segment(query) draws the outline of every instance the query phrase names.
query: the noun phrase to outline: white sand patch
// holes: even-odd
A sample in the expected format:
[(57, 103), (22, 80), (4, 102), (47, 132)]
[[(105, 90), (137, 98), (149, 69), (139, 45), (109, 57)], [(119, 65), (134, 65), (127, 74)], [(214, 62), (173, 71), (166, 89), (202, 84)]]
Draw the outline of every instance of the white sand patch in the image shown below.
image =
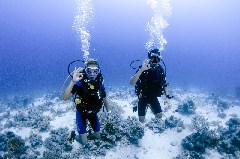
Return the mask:
[(36, 98), (33, 103), (33, 105), (37, 106), (38, 105), (42, 105), (46, 103), (46, 100), (44, 99), (44, 95), (43, 97)]
[[(146, 151), (148, 150), (144, 150), (133, 145), (129, 145), (122, 147), (123, 146), (118, 146), (111, 151), (108, 152), (105, 157), (107, 159), (111, 159), (109, 158), (116, 159), (132, 159), (137, 157), (139, 152), (142, 151)], [(97, 157), (100, 159), (103, 157)]]
[(8, 117), (13, 116), (14, 116), (20, 112), (16, 110), (12, 110), (11, 112), (10, 110), (10, 116)]
[(22, 137), (24, 139), (28, 138), (32, 132), (33, 131), (35, 131), (30, 128), (17, 128), (19, 129), (13, 128), (9, 128), (4, 130), (5, 132), (10, 131), (17, 135)]
[(41, 135), (43, 141), (47, 140), (45, 139), (49, 137), (50, 137), (50, 132), (42, 132), (37, 135)]
[(215, 150), (211, 150), (207, 149), (205, 154), (202, 156), (206, 159), (219, 159), (224, 157)]
[(53, 113), (52, 115), (51, 111), (45, 111), (45, 113), (44, 111), (42, 115), (44, 116), (48, 116), (52, 117)]
[(228, 108), (230, 109), (225, 110), (225, 112), (227, 115), (225, 119), (224, 118), (225, 121), (230, 120), (228, 119), (234, 116), (240, 117), (240, 113), (239, 109), (240, 111), (240, 106), (234, 106), (232, 107)]
[(117, 147), (112, 151), (107, 153), (106, 158), (135, 158), (143, 158), (160, 159), (158, 158), (165, 159), (170, 159), (176, 156), (180, 151), (181, 140), (186, 136), (190, 134), (191, 134), (191, 132), (186, 130), (180, 133), (174, 132), (171, 130), (167, 130), (164, 132), (160, 134), (154, 134), (151, 130), (147, 129), (146, 128), (144, 137), (140, 140), (140, 145), (139, 147), (132, 145), (127, 145), (121, 146), (121, 145)]
[(5, 123), (6, 125), (9, 120), (7, 119), (1, 121), (1, 126), (5, 125)]
[(71, 130), (75, 129), (74, 128), (76, 115), (76, 112), (71, 111), (67, 112), (64, 116), (58, 117), (54, 117), (56, 118), (52, 121), (50, 121), (50, 125), (54, 128), (52, 129), (56, 129), (60, 128), (67, 127)]
[(118, 103), (116, 104), (121, 107), (123, 109), (124, 113), (125, 114), (120, 115), (125, 119), (127, 119), (128, 116), (133, 116), (137, 117), (137, 112), (133, 113), (133, 106), (129, 103), (132, 103), (128, 101), (130, 100), (124, 100), (120, 99), (122, 100), (113, 99), (112, 102)]

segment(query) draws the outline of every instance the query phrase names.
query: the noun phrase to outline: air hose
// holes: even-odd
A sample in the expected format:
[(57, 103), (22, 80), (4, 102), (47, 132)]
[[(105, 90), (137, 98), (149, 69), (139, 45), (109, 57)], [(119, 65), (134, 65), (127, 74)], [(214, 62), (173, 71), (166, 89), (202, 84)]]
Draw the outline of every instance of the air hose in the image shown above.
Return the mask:
[[(67, 81), (70, 77), (73, 78), (73, 75), (74, 71), (70, 72), (70, 66), (74, 63), (78, 61), (81, 61), (83, 63), (85, 62), (81, 60), (76, 60), (72, 61), (70, 64), (69, 62), (68, 69), (68, 74), (69, 74), (65, 80), (62, 86), (61, 92), (63, 93), (61, 94), (64, 94), (64, 90), (63, 90), (65, 85)], [(79, 68), (80, 68), (80, 67), (79, 66)]]
[[(137, 69), (137, 68), (132, 66), (133, 63), (136, 62), (141, 61), (139, 60), (134, 60), (130, 63), (130, 67), (133, 69)], [(166, 77), (166, 66), (163, 60), (161, 59), (160, 58), (160, 62), (161, 60), (164, 66), (164, 71)]]

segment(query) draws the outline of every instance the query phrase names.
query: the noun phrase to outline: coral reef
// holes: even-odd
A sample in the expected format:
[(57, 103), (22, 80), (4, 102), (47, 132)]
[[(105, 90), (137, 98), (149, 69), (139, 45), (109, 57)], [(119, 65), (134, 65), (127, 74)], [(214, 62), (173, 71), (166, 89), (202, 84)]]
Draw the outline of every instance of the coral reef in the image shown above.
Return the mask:
[(188, 101), (178, 106), (178, 107), (175, 111), (180, 113), (184, 115), (190, 115), (195, 114), (196, 106), (194, 102), (192, 101), (194, 100), (188, 100)]

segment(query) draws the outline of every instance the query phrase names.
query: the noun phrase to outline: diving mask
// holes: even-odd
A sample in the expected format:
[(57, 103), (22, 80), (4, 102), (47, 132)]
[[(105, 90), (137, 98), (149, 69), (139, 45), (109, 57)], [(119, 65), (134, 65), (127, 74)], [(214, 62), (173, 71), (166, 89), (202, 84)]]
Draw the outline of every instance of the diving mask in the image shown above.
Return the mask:
[(161, 56), (155, 53), (152, 53), (150, 57), (151, 62), (154, 63), (159, 63), (161, 58)]
[(87, 67), (85, 70), (86, 74), (90, 77), (95, 77), (100, 73), (100, 69), (97, 67)]

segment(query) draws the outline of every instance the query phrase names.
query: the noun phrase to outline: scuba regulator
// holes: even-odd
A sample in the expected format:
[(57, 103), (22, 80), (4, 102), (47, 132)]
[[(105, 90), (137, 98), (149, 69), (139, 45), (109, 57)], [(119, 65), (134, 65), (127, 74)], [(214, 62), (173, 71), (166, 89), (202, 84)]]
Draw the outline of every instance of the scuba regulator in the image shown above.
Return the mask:
[(149, 62), (150, 68), (154, 68), (153, 69), (157, 66), (158, 66), (160, 61), (161, 61), (161, 57), (160, 54), (159, 49), (154, 49), (150, 51), (148, 51), (148, 58), (150, 59)]

